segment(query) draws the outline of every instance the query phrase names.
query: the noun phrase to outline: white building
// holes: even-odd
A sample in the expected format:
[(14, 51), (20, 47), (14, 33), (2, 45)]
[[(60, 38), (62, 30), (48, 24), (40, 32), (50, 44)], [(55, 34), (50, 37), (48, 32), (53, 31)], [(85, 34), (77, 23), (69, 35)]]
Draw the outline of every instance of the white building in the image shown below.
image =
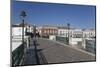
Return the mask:
[(88, 29), (84, 30), (80, 29), (74, 29), (74, 28), (69, 30), (65, 27), (62, 27), (58, 28), (58, 35), (56, 36), (63, 37), (69, 37), (69, 44), (73, 46), (81, 45), (79, 46), (85, 48), (86, 44), (85, 41), (86, 39), (95, 38), (95, 30), (91, 29), (86, 30)]
[(36, 27), (37, 33), (38, 31), (41, 36), (42, 33), (42, 27)]
[[(13, 50), (22, 44), (22, 31), (23, 31), (23, 29), (21, 24), (17, 24), (17, 25), (12, 25), (12, 28), (11, 28), (12, 30), (11, 30), (11, 39), (12, 39), (12, 50)], [(27, 39), (29, 38), (29, 36), (26, 36), (26, 31), (28, 32), (33, 32), (33, 26), (30, 25), (27, 25), (25, 24), (25, 26), (24, 26), (24, 41), (26, 41), (28, 43), (28, 40)], [(19, 43), (21, 43), (19, 44)], [(26, 30), (27, 29), (27, 30)]]
[[(68, 34), (72, 34), (71, 33), (71, 29), (69, 30), (68, 31), (67, 27), (58, 27), (58, 35), (56, 36), (64, 37), (68, 37)], [(70, 36), (71, 35), (69, 35), (69, 36)]]
[[(23, 29), (21, 25), (20, 24), (18, 25), (12, 25), (12, 37), (20, 37), (21, 38), (22, 37), (22, 33)], [(29, 25), (25, 25), (24, 28), (24, 37), (26, 32), (31, 32), (32, 34), (33, 30), (33, 26)]]
[(88, 29), (84, 30), (83, 34), (84, 32), (84, 37), (87, 38), (95, 38), (96, 37), (95, 30), (93, 29)]
[(72, 31), (71, 29), (71, 33), (70, 36), (71, 34), (70, 41), (69, 43), (71, 44), (71, 45), (80, 43), (81, 42), (82, 42), (83, 35), (83, 31), (80, 29), (73, 29)]

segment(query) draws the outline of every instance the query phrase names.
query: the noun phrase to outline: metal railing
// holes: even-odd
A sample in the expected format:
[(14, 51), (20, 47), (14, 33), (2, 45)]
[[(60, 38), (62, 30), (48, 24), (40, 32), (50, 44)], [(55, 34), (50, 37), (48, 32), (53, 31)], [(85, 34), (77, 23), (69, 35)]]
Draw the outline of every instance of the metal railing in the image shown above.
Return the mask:
[(58, 41), (62, 43), (67, 44), (68, 42), (68, 37), (64, 37), (56, 36), (56, 41)]
[(96, 54), (96, 44), (95, 40), (86, 40), (86, 51), (90, 52), (94, 54)]
[(12, 53), (12, 65), (13, 67), (19, 65), (20, 65), (22, 59), (24, 54), (24, 48), (25, 50), (24, 46), (25, 47), (24, 45), (26, 44), (23, 44), (21, 45), (15, 49)]

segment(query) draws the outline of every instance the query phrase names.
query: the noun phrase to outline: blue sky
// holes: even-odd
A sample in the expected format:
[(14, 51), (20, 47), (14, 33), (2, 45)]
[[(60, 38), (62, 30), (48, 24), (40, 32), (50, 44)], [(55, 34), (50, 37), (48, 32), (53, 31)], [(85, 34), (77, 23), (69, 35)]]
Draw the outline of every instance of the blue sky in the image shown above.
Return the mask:
[(26, 2), (14, 1), (12, 4), (12, 18), (11, 16), (12, 20), (12, 24), (20, 23), (22, 22), (19, 15), (21, 14), (19, 13), (23, 10), (25, 10), (27, 15), (25, 19), (25, 23), (28, 23), (34, 25), (34, 24), (38, 26), (47, 25), (52, 25), (57, 26), (55, 25), (62, 26), (67, 26), (67, 23), (70, 23), (71, 27), (80, 28), (95, 28), (95, 6), (86, 6), (78, 5), (58, 4), (42, 3), (30, 2)]

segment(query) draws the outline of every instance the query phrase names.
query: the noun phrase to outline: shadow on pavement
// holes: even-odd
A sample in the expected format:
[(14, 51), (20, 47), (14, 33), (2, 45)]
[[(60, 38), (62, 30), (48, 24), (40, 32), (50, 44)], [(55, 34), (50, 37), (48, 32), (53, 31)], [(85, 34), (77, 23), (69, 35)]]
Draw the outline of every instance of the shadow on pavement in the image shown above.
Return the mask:
[(43, 49), (37, 49), (38, 56), (39, 58), (40, 64), (48, 64), (48, 63), (43, 53), (42, 52)]
[(39, 44), (38, 44), (36, 40), (32, 42), (34, 43), (32, 44), (31, 44), (29, 48), (26, 49), (26, 53), (24, 58), (23, 65), (27, 66), (28, 65), (34, 65), (47, 64), (48, 63), (43, 53), (42, 52), (43, 49), (37, 49), (37, 46), (41, 45)]

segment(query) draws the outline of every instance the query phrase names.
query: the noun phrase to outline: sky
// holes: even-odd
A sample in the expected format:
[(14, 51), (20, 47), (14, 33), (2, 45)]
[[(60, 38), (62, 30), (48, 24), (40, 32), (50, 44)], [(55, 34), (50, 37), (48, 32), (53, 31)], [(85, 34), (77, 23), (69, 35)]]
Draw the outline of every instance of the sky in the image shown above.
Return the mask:
[(83, 5), (85, 6), (81, 5), (77, 5), (67, 4), (61, 4), (47, 3), (31, 2), (27, 2), (17, 1), (13, 1), (11, 7), (11, 23), (14, 24), (22, 23), (22, 21), (20, 15), (21, 11), (25, 10), (24, 11), (26, 12), (27, 16), (25, 18), (25, 23), (28, 23), (33, 25), (35, 24), (37, 26), (49, 25), (58, 26), (67, 26), (67, 23), (69, 23), (71, 27), (78, 28), (95, 28), (95, 16), (96, 12), (95, 14), (96, 9), (95, 11), (95, 6)]

